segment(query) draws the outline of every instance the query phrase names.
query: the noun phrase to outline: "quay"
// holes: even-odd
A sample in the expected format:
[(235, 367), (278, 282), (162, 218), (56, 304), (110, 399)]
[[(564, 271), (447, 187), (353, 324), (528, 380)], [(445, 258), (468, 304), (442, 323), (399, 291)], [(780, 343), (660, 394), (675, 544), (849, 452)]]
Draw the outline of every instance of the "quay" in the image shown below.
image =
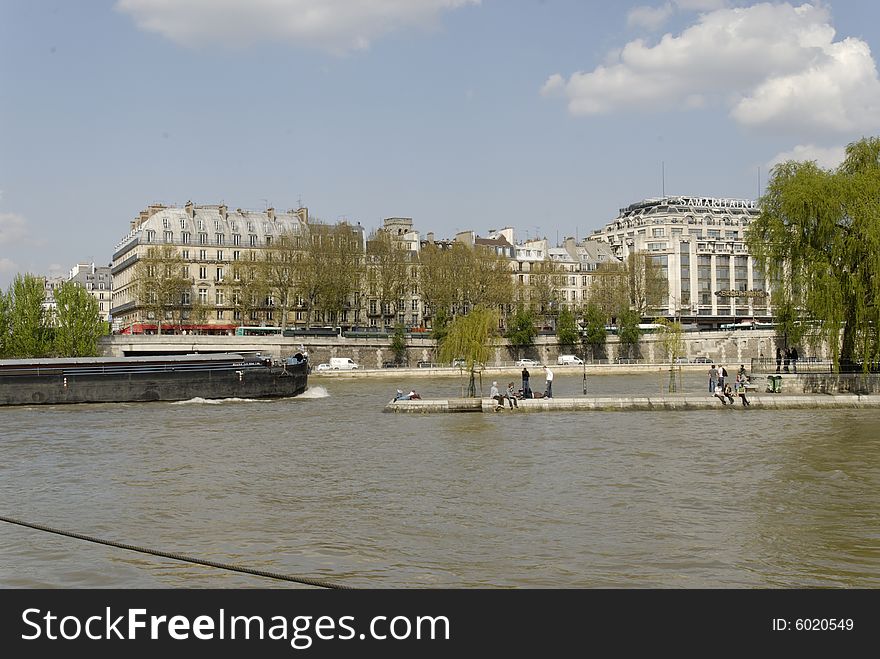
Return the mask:
[[(848, 395), (844, 394), (824, 395), (763, 395), (749, 394), (750, 407), (744, 407), (739, 399), (735, 397), (735, 403), (724, 405), (714, 396), (700, 395), (552, 398), (518, 400), (518, 407), (511, 410), (507, 403), (497, 414), (514, 413), (589, 411), (603, 412), (616, 411), (687, 411), (708, 410), (737, 411), (803, 409), (880, 409), (880, 395)], [(488, 398), (452, 398), (446, 399), (401, 400), (389, 402), (382, 411), (393, 413), (496, 413), (496, 401)]]

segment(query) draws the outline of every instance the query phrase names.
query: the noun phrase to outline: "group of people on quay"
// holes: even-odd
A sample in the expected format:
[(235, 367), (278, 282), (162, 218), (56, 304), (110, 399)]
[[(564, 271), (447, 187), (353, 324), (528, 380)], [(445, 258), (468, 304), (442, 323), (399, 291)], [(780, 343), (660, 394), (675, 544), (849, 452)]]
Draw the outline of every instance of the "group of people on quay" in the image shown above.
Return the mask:
[[(783, 350), (779, 347), (777, 347), (776, 354), (776, 373), (784, 372), (786, 373), (790, 372), (790, 364), (793, 373), (797, 373), (797, 363), (799, 356), (796, 347), (787, 347)], [(783, 364), (784, 361), (784, 370), (780, 370)]]
[(750, 383), (750, 379), (746, 372), (744, 365), (741, 365), (732, 386), (728, 380), (729, 376), (725, 367), (721, 364), (717, 365), (713, 364), (708, 372), (709, 382), (709, 392), (721, 401), (723, 405), (733, 405), (735, 401), (734, 396), (740, 397), (743, 407), (747, 407), (751, 404), (746, 395), (746, 388)]
[(514, 382), (509, 382), (503, 393), (499, 390), (497, 381), (493, 381), (490, 390), (490, 398), (496, 402), (496, 410), (504, 407), (505, 400), (511, 409), (518, 407), (518, 400), (523, 399), (546, 398), (552, 398), (552, 387), (554, 375), (552, 370), (546, 366), (541, 366), (545, 373), (545, 388), (543, 392), (537, 392), (532, 390), (530, 384), (530, 373), (526, 366), (522, 370), (522, 384), (520, 389), (516, 391)]

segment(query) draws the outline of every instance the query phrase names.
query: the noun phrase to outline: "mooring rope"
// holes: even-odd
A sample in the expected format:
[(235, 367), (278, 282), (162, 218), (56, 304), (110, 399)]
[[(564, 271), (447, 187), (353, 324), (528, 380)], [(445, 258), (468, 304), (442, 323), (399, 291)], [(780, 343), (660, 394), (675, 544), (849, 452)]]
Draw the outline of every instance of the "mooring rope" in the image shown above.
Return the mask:
[(0, 521), (25, 527), (94, 543), (171, 559), (221, 569), (249, 574), (272, 579), (299, 583), (312, 586), (331, 589), (348, 589), (352, 587), (309, 577), (288, 575), (192, 557), (177, 553), (161, 551), (95, 537), (42, 525), (0, 515)]

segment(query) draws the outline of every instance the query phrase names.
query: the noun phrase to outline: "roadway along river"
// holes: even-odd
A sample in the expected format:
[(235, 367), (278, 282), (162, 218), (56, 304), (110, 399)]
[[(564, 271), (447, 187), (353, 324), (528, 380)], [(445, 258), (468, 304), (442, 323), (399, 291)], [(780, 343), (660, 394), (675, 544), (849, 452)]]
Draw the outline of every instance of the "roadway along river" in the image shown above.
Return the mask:
[[(287, 574), (306, 575), (359, 587), (880, 587), (880, 536), (876, 533), (880, 501), (880, 412), (847, 410), (821, 412), (726, 409), (698, 412), (392, 415), (380, 411), (396, 389), (414, 386), (424, 397), (447, 397), (460, 391), (459, 379), (351, 380), (312, 377), (312, 389), (302, 398), (268, 402), (231, 401), (0, 409), (4, 458), (0, 466), (0, 514), (127, 543)], [(285, 587), (284, 583), (129, 552), (0, 523), (0, 585), (7, 587)], [(662, 383), (657, 375), (595, 376), (588, 381), (590, 395), (658, 394)], [(553, 391), (558, 397), (581, 394), (581, 374), (557, 376)], [(685, 390), (700, 393), (706, 385), (702, 374), (685, 375)]]

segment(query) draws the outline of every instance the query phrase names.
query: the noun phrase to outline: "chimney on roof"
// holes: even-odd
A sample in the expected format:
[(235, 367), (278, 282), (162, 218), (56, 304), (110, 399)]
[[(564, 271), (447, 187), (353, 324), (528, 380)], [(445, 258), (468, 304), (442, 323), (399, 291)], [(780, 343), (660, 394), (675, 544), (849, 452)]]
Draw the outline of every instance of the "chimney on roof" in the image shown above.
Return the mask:
[(300, 207), (295, 213), (303, 223), (308, 223), (309, 219), (308, 211), (307, 207)]
[(191, 220), (194, 216), (194, 207), (192, 202), (191, 201), (187, 201), (184, 208), (186, 212)]
[(228, 210), (226, 205), (225, 204), (221, 204), (218, 209), (220, 215), (224, 220), (227, 219), (228, 215)]
[(266, 212), (268, 217), (270, 221), (275, 221), (275, 211), (274, 207), (269, 207)]
[(427, 242), (433, 244), (435, 241), (434, 233), (432, 232), (428, 232), (427, 235)]

